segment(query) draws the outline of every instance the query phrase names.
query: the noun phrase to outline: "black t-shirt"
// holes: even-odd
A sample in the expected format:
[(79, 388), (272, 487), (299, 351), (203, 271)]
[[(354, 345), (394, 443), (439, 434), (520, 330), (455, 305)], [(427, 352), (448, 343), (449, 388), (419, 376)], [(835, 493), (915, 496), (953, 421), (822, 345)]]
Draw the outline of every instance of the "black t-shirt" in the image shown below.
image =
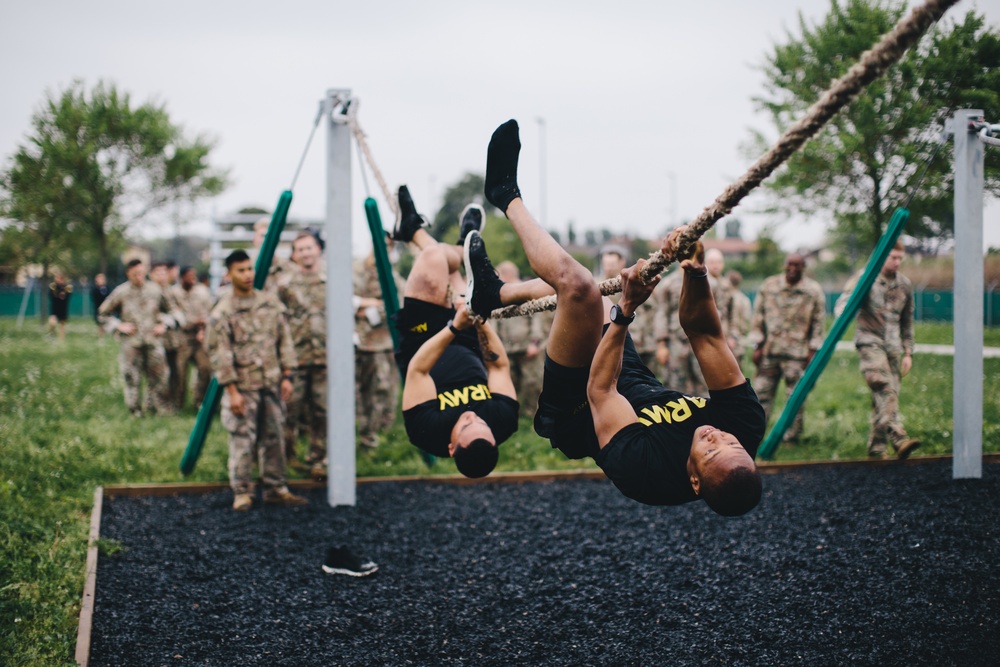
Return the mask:
[(54, 282), (50, 284), (50, 300), (51, 314), (57, 317), (57, 319), (64, 320), (68, 319), (68, 306), (70, 295), (72, 292), (72, 286), (68, 284), (59, 284)]
[(480, 357), (469, 348), (459, 345), (450, 345), (431, 370), (430, 374), (435, 383), (438, 393), (437, 397), (419, 404), (403, 412), (404, 422), (409, 439), (415, 445), (435, 456), (449, 457), (448, 445), (451, 441), (451, 432), (460, 415), (468, 411), (474, 412), (489, 425), (498, 445), (510, 437), (518, 428), (518, 402), (505, 395), (492, 395), (487, 386), (487, 371)]
[(620, 430), (598, 454), (595, 460), (620, 491), (629, 498), (651, 505), (675, 505), (693, 501), (698, 498), (691, 487), (687, 467), (694, 432), (698, 427), (708, 424), (734, 435), (751, 456), (755, 455), (765, 429), (764, 412), (748, 380), (743, 385), (720, 391), (710, 391), (710, 398), (693, 397), (665, 388), (642, 383), (620, 386), (619, 390), (631, 403), (640, 421)]

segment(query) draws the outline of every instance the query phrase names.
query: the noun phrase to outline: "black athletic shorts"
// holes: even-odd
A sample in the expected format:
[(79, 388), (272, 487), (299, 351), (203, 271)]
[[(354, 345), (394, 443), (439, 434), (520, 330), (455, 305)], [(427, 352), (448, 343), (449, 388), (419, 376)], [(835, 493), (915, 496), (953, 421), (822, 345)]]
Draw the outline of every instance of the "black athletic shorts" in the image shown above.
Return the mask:
[[(454, 318), (456, 313), (455, 309), (413, 298), (406, 297), (402, 308), (395, 315), (399, 341), (398, 348), (395, 353), (395, 359), (398, 367), (404, 378), (411, 359), (422, 345), (446, 326), (448, 321)], [(460, 332), (451, 344), (465, 346), (480, 356), (480, 350), (474, 327)]]
[[(600, 449), (586, 392), (591, 367), (569, 368), (552, 361), (546, 354), (542, 389), (534, 422), (535, 431), (542, 437), (549, 439), (553, 447), (559, 449), (570, 459), (595, 457)], [(643, 363), (628, 333), (624, 345), (622, 370), (619, 375), (618, 390), (624, 395), (632, 395), (663, 390), (663, 386)]]

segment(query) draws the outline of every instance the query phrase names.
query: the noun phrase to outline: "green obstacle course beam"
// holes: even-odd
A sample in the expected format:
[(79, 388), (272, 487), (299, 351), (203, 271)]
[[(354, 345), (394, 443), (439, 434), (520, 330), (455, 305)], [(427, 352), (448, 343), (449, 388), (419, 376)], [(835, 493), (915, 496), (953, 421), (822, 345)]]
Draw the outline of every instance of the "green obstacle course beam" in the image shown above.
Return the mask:
[[(365, 200), (365, 211), (372, 240), (376, 265), (389, 327), (393, 342), (394, 349), (398, 349), (399, 335), (396, 325), (395, 315), (399, 310), (399, 299), (385, 243), (385, 232), (382, 225), (376, 202), (373, 198), (369, 197)], [(436, 463), (436, 457), (418, 448), (421, 456), (427, 465), (431, 467)], [(405, 376), (400, 378), (405, 382)]]
[(396, 325), (395, 316), (399, 309), (399, 298), (388, 255), (384, 237), (385, 233), (381, 221), (376, 202), (373, 198), (368, 197), (364, 204), (366, 214), (372, 239), (377, 271), (394, 348), (398, 348), (399, 340), (399, 335)]
[[(222, 392), (217, 380), (214, 376), (207, 389), (188, 442), (180, 464), (180, 470), (184, 476), (192, 473), (203, 448), (209, 428), (220, 404)], [(271, 219), (265, 239), (258, 255), (255, 266), (254, 289), (262, 289), (267, 279), (274, 254), (284, 228), (292, 199), (292, 192), (286, 189), (281, 195)]]
[(878, 275), (909, 216), (909, 210), (900, 207), (895, 212), (868, 263), (862, 276), (856, 285), (842, 313), (836, 319), (822, 346), (812, 359), (788, 400), (779, 418), (758, 450), (758, 456), (764, 459), (771, 459), (782, 437), (796, 415), (830, 359), (838, 343), (856, 314)]

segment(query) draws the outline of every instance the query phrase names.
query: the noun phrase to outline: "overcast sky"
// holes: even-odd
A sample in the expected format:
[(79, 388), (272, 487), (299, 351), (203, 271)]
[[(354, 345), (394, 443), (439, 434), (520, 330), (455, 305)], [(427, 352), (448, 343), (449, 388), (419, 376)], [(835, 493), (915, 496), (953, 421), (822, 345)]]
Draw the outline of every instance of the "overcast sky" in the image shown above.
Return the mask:
[[(765, 117), (754, 112), (752, 97), (762, 92), (760, 66), (771, 45), (796, 32), (799, 13), (811, 24), (828, 12), (829, 0), (653, 2), (646, 0), (475, 3), (434, 0), (411, 2), (287, 0), (283, 2), (179, 0), (166, 3), (108, 0), (69, 2), (6, 0), (0, 10), (0, 156), (6, 161), (30, 129), (30, 118), (48, 91), (59, 91), (75, 79), (113, 81), (138, 103), (152, 99), (165, 103), (173, 121), (217, 140), (212, 163), (231, 169), (233, 187), (192, 213), (186, 231), (204, 231), (211, 216), (254, 205), (270, 209), (291, 180), (310, 131), (319, 101), (329, 88), (349, 88), (360, 103), (359, 118), (375, 158), (391, 186), (408, 183), (420, 211), (433, 215), (444, 189), (469, 171), (484, 172), (487, 141), (496, 125), (511, 117), (519, 119), (522, 143), (520, 185), (528, 206), (541, 218), (541, 122), (544, 118), (546, 222), (560, 230), (572, 219), (577, 230), (606, 228), (655, 238), (674, 220), (691, 219), (751, 163), (739, 150), (753, 128), (771, 130)], [(320, 219), (325, 213), (325, 136), (318, 132), (295, 190), (292, 216)], [(825, 221), (788, 221), (778, 229), (786, 248), (818, 244)], [(354, 248), (361, 252), (367, 243), (362, 206), (364, 187), (355, 166)], [(958, 17), (973, 8), (1000, 26), (1000, 0), (962, 0), (947, 16)], [(763, 200), (751, 195), (736, 212), (749, 238), (768, 219), (752, 212)], [(1000, 246), (1000, 206), (987, 207), (986, 244)], [(388, 208), (379, 196), (383, 219), (389, 224)]]

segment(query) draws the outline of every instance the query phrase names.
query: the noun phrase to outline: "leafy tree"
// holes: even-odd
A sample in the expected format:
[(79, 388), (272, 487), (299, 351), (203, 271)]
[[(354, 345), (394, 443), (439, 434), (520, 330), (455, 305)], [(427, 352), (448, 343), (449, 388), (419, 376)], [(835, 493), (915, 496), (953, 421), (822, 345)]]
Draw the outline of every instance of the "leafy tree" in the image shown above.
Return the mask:
[(767, 277), (779, 273), (783, 270), (785, 255), (775, 239), (774, 230), (772, 226), (764, 226), (757, 235), (757, 248), (753, 256), (745, 260), (737, 260), (727, 263), (727, 269), (734, 269), (743, 274), (744, 279), (749, 281), (762, 280)]
[[(843, 246), (853, 239), (866, 248), (874, 247), (894, 209), (905, 204), (925, 163), (931, 158), (945, 121), (959, 108), (981, 108), (994, 123), (1000, 118), (1000, 31), (986, 26), (984, 18), (970, 11), (958, 22), (947, 19), (933, 29), (880, 79), (875, 81), (782, 167), (765, 185), (774, 194), (772, 212), (814, 214), (825, 211), (835, 220), (834, 242)], [(798, 37), (788, 32), (786, 43), (775, 46), (762, 68), (766, 76), (765, 94), (755, 99), (759, 109), (768, 113), (776, 130), (781, 133), (793, 122), (884, 33), (893, 27), (907, 6), (899, 0), (832, 0), (829, 14), (819, 24), (810, 25), (800, 16)], [(909, 207), (911, 214), (907, 233), (917, 237), (949, 236), (953, 229), (951, 152), (946, 145), (930, 163), (927, 174)], [(986, 191), (995, 196), (1000, 194), (1000, 150), (987, 154)], [(749, 147), (756, 156), (769, 143), (759, 131)]]
[(485, 181), (483, 175), (468, 172), (461, 180), (448, 188), (445, 192), (442, 205), (433, 220), (429, 232), (438, 240), (453, 240), (449, 237), (457, 238), (459, 221), (458, 217), (467, 204), (475, 202), (483, 205), (487, 215), (495, 211), (491, 205), (484, 202), (484, 191)]
[(172, 124), (164, 107), (151, 102), (135, 107), (127, 94), (119, 91), (113, 84), (99, 83), (88, 93), (79, 80), (58, 95), (48, 95), (32, 119), (32, 130), (0, 177), (0, 214), (14, 222), (2, 231), (7, 247), (20, 247), (22, 261), (50, 263), (67, 254), (74, 257), (91, 250), (98, 256), (100, 269), (106, 272), (113, 247), (133, 224), (141, 222), (154, 211), (172, 202), (191, 201), (221, 192), (226, 185), (226, 172), (212, 168), (207, 162), (213, 143), (203, 136), (187, 138), (180, 127)]

